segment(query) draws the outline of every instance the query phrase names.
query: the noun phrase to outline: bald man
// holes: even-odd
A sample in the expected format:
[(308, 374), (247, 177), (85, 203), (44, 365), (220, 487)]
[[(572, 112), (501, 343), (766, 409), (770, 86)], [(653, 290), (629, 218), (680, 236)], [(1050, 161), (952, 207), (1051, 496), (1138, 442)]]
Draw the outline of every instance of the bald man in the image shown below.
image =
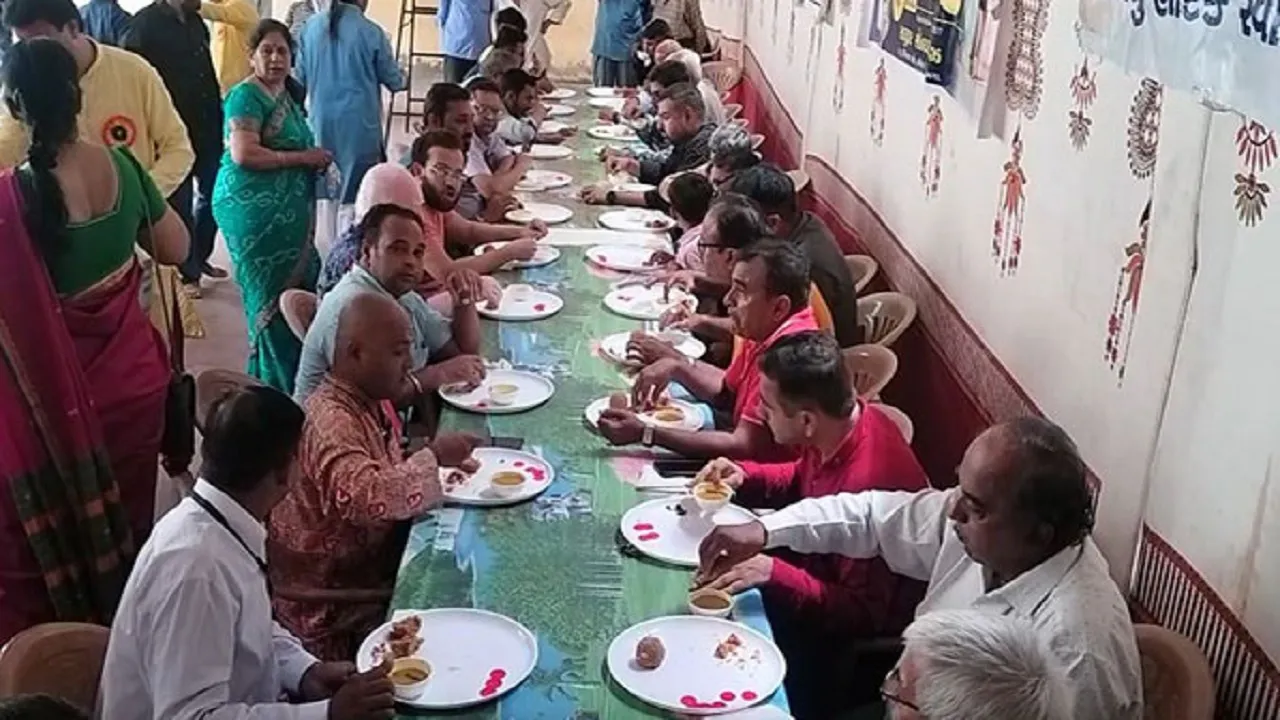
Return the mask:
[[(404, 544), (408, 522), (441, 501), (438, 466), (475, 467), (471, 454), (479, 439), (469, 434), (441, 434), (427, 447), (405, 458), (392, 399), (399, 395), (410, 367), (412, 334), (408, 313), (387, 294), (369, 292), (351, 298), (340, 315), (332, 369), (306, 403), (307, 418), (299, 451), (301, 475), (290, 479), (289, 493), (272, 512), (269, 533), (269, 564), (275, 588), (391, 590)], [(366, 605), (290, 601), (277, 595), (273, 604), (278, 620), (295, 634), (315, 657), (338, 661), (353, 658), (361, 640), (386, 618), (386, 599), (372, 600)]]

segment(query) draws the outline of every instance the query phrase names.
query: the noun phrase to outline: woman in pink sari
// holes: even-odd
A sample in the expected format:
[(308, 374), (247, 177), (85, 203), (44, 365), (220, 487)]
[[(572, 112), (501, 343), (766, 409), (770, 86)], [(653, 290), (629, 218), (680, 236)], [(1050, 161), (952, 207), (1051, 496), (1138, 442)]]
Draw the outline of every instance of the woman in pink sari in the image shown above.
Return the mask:
[(140, 269), (133, 250), (139, 245), (161, 264), (177, 264), (187, 255), (187, 230), (127, 149), (108, 149), (78, 139), (77, 122), (81, 101), (75, 61), (55, 40), (35, 39), (14, 45), (5, 59), (5, 100), (12, 114), (31, 129), (32, 141), (27, 164), (0, 176), (0, 392), (0, 634), (0, 643), (29, 626), (54, 619), (109, 623), (133, 557), (151, 527), (158, 460), (170, 370), (163, 342), (139, 303)]

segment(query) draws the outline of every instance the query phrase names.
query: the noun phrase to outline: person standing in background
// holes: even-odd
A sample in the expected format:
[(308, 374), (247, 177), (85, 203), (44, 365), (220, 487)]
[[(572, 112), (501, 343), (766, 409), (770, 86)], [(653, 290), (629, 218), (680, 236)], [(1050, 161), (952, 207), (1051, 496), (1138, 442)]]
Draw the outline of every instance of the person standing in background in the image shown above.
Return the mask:
[(331, 153), (341, 177), (340, 186), (318, 188), (325, 210), (318, 211), (317, 224), (322, 248), (341, 236), (351, 223), (355, 198), (362, 179), (369, 168), (385, 160), (383, 139), (381, 87), (396, 93), (408, 87), (387, 35), (380, 26), (365, 16), (367, 0), (334, 3), (327, 11), (313, 17), (304, 27), (295, 65), (295, 77), (305, 89), (310, 123), (317, 144)]
[[(80, 9), (84, 32), (102, 44), (120, 46), (129, 27), (132, 15), (119, 6), (118, 0), (91, 0)], [(8, 29), (4, 28), (5, 34), (8, 35)]]
[[(173, 195), (191, 171), (194, 157), (187, 131), (158, 73), (147, 61), (130, 52), (97, 43), (81, 30), (82, 17), (71, 0), (4, 0), (4, 22), (19, 40), (46, 36), (61, 43), (76, 59), (83, 102), (77, 120), (80, 136), (90, 143), (128, 147), (165, 197)], [(142, 301), (162, 335), (169, 337), (170, 300), (176, 296), (181, 309), (183, 327), (191, 338), (204, 333), (191, 301), (177, 291), (179, 277), (175, 268), (153, 265), (148, 257), (140, 256), (143, 262)], [(30, 142), (28, 129), (6, 109), (0, 108), (0, 168), (15, 167), (25, 160)]]
[(476, 65), (481, 54), (490, 42), (490, 30), (491, 17), (495, 10), (493, 0), (440, 0), (438, 14), (442, 49), (444, 56), (444, 82), (460, 84)]
[(593, 64), (593, 83), (598, 86), (611, 87), (633, 87), (638, 83), (632, 58), (634, 45), (644, 24), (644, 8), (642, 0), (599, 0), (592, 46)]
[(300, 41), (302, 30), (308, 20), (314, 15), (327, 9), (327, 4), (319, 0), (298, 0), (290, 5), (286, 13), (285, 22), (289, 29), (295, 43)]
[(666, 21), (671, 31), (671, 36), (683, 46), (700, 54), (707, 52), (710, 48), (707, 30), (705, 25), (699, 0), (653, 0), (653, 18)]
[(550, 27), (563, 24), (572, 5), (572, 0), (524, 0), (522, 8), (528, 23), (529, 41), (527, 45), (527, 63), (534, 75), (542, 75), (549, 71), (551, 64), (551, 53), (546, 35)]
[(183, 288), (188, 297), (199, 298), (202, 274), (218, 280), (227, 277), (227, 271), (208, 264), (218, 230), (212, 214), (211, 197), (223, 151), (221, 93), (210, 54), (209, 30), (200, 15), (201, 0), (157, 0), (137, 13), (122, 46), (147, 59), (158, 71), (185, 125), (195, 156), (195, 163), (190, 174), (170, 197), (170, 201), (185, 221), (192, 236), (188, 258), (180, 268)]
[(259, 21), (258, 11), (248, 0), (208, 0), (201, 5), (200, 15), (212, 23), (211, 53), (221, 93), (225, 97), (232, 87), (249, 76), (251, 71), (249, 61), (249, 38), (255, 30)]

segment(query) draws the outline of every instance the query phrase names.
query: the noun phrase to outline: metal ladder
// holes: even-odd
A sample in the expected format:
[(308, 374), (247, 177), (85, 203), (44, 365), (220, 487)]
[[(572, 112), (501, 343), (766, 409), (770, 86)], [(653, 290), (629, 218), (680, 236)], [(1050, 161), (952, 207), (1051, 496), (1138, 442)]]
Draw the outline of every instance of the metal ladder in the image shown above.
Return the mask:
[[(436, 50), (417, 49), (418, 18), (430, 18), (433, 25), (438, 12), (438, 0), (402, 0), (400, 16), (394, 50), (397, 60), (407, 59), (406, 77), (407, 90), (392, 95), (388, 104), (383, 141), (389, 145), (393, 124), (397, 118), (402, 119), (405, 133), (413, 132), (415, 120), (420, 121), (425, 112), (426, 94), (415, 94), (414, 72), (419, 60), (434, 59), (443, 60), (444, 54)], [(403, 94), (403, 103), (397, 103)]]

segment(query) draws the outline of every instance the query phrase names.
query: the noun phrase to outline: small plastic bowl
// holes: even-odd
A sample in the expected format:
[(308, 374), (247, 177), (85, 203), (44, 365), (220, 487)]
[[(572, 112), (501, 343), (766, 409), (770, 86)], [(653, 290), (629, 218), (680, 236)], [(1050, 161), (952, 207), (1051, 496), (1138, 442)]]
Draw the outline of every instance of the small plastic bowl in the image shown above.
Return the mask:
[[(432, 672), (431, 666), (426, 660), (416, 657), (408, 657), (395, 660), (390, 674), (393, 686), (395, 698), (410, 700), (420, 696), (431, 678)], [(414, 674), (425, 675), (421, 679), (411, 680), (397, 675)]]
[(533, 294), (535, 290), (533, 286), (525, 283), (515, 283), (506, 286), (504, 289), (504, 294), (514, 300), (526, 299)]
[(512, 384), (503, 383), (490, 386), (488, 391), (490, 400), (497, 405), (508, 406), (514, 403), (515, 399), (519, 392), (519, 388)]
[(705, 513), (713, 513), (727, 506), (732, 500), (734, 493), (733, 489), (718, 483), (702, 482), (695, 485), (692, 491), (696, 504)]
[(526, 483), (526, 479), (523, 474), (516, 471), (500, 471), (490, 477), (490, 486), (494, 494), (500, 497), (510, 497), (518, 494), (522, 489)]
[(732, 613), (735, 602), (733, 596), (719, 590), (704, 588), (691, 592), (689, 596), (688, 608), (693, 615), (722, 618), (728, 618)]

